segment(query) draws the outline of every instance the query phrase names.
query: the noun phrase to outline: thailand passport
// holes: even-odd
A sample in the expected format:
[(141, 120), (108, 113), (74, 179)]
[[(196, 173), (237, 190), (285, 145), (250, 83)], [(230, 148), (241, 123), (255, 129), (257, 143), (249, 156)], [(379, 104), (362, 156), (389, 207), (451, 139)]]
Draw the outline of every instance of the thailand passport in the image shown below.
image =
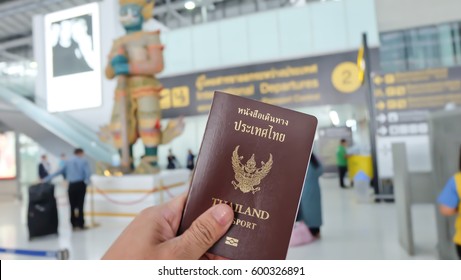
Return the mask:
[(188, 196), (178, 234), (182, 234), (201, 214), (214, 205), (222, 203), (228, 204), (234, 210), (235, 216), (233, 223), (229, 230), (208, 252), (230, 259), (285, 259), (288, 248), (292, 230), (295, 220), (307, 170), (317, 125), (317, 119), (313, 116), (233, 95), (215, 91), (212, 105)]

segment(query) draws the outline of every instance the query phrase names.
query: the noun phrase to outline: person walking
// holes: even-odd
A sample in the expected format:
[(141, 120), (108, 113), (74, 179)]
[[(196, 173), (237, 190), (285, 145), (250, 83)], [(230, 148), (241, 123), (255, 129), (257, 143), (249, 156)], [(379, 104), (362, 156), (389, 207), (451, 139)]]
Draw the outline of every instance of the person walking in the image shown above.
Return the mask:
[(171, 149), (169, 149), (169, 153), (167, 158), (168, 162), (167, 169), (176, 169), (176, 165), (177, 161), (175, 155), (173, 154)]
[(194, 162), (195, 156), (189, 148), (188, 152), (187, 161), (187, 167), (189, 170), (193, 170), (195, 165)]
[(338, 167), (340, 187), (342, 188), (346, 188), (344, 181), (344, 179), (348, 170), (347, 163), (347, 159), (348, 157), (346, 147), (347, 149), (347, 140), (345, 139), (340, 139), (340, 144), (337, 150), (336, 155), (336, 162)]
[[(59, 165), (59, 169), (63, 168), (64, 167), (67, 160), (66, 154), (62, 153), (60, 159)], [(64, 180), (66, 180), (66, 176), (65, 174), (61, 175), (63, 176)]]
[(87, 186), (89, 183), (91, 173), (88, 160), (84, 156), (84, 150), (78, 147), (74, 152), (74, 156), (67, 160), (63, 166), (56, 172), (48, 176), (43, 181), (48, 182), (58, 175), (65, 175), (67, 180), (69, 183), (68, 192), (70, 208), (70, 220), (74, 230), (81, 229), (81, 230), (85, 229), (84, 212), (84, 204)]
[(320, 237), (320, 228), (323, 224), (322, 217), (322, 211), (321, 194), (319, 180), (320, 177), (323, 173), (323, 168), (320, 162), (314, 154), (312, 154), (304, 185), (298, 216), (298, 220), (302, 220), (307, 226), (313, 237)]
[(451, 216), (458, 215), (455, 223), (455, 235), (453, 241), (456, 247), (458, 256), (461, 261), (461, 148), (460, 146), (459, 163), (458, 172), (453, 176), (449, 179), (441, 193), (438, 198), (439, 212), (444, 216)]
[(41, 162), (39, 163), (38, 170), (38, 174), (40, 179), (43, 179), (49, 175), (51, 168), (51, 166), (49, 162), (48, 163), (47, 155), (42, 155), (41, 158)]

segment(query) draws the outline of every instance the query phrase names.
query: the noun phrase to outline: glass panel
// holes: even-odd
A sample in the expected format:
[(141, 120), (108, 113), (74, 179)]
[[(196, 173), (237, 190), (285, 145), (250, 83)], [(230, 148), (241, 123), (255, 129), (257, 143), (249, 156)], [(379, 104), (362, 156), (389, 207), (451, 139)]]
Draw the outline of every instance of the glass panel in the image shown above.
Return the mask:
[(381, 70), (385, 72), (408, 71), (428, 68), (443, 67), (448, 67), (461, 65), (461, 23), (456, 22), (454, 23), (448, 23), (437, 25), (383, 33), (380, 34), (381, 47), (380, 48)]
[(38, 173), (37, 168), (40, 160), (41, 150), (40, 146), (30, 138), (23, 134), (19, 134), (19, 146), (20, 168), (20, 182), (24, 183), (25, 185), (29, 185), (33, 183), (38, 181)]

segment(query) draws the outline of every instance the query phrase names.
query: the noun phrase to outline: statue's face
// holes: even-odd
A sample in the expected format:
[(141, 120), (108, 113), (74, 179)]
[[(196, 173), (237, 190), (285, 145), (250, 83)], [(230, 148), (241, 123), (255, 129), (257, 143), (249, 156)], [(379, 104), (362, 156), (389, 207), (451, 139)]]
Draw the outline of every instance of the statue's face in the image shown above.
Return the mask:
[(134, 4), (127, 4), (120, 7), (120, 21), (126, 30), (127, 29), (137, 29), (142, 27), (143, 22), (142, 7), (138, 5)]

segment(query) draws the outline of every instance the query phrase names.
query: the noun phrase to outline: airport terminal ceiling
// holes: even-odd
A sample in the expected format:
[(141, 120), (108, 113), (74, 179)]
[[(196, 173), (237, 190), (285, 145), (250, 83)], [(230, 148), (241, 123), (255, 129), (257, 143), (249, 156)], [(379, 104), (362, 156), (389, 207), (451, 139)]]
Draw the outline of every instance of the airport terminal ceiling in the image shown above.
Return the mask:
[[(193, 1), (177, 0), (158, 0), (154, 2), (156, 6), (153, 13), (153, 18), (170, 29), (180, 28), (200, 23), (214, 21), (267, 10), (296, 5), (303, 5), (308, 2), (321, 1), (319, 0), (209, 0), (197, 0)], [(14, 62), (27, 60), (31, 60), (33, 56), (32, 49), (32, 28), (31, 24), (33, 16), (37, 14), (44, 14), (77, 6), (93, 2), (100, 2), (96, 0), (0, 0), (0, 16), (1, 20), (0, 29), (0, 62)], [(186, 9), (185, 2), (194, 2), (195, 7), (192, 9)]]

